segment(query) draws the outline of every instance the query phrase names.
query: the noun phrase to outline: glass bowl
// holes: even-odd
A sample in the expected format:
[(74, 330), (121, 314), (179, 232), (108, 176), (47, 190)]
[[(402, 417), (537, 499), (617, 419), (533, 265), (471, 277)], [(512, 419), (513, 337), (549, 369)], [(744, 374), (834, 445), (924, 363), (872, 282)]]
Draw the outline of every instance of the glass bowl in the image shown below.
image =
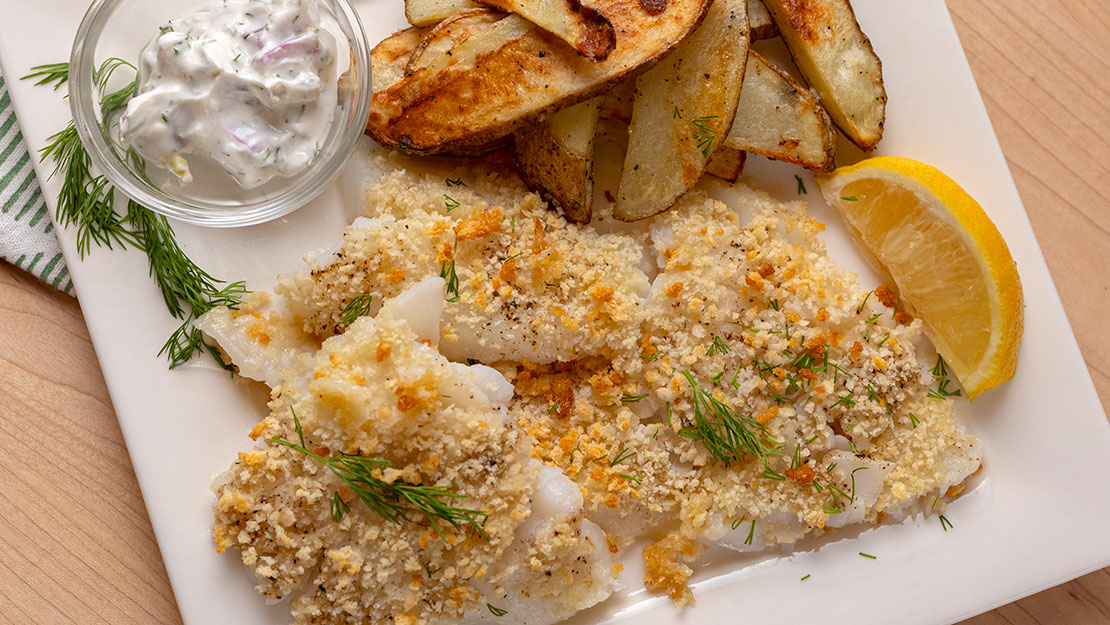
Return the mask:
[(276, 176), (256, 189), (242, 189), (219, 165), (203, 156), (188, 155), (194, 181), (186, 183), (167, 170), (147, 163), (119, 141), (118, 109), (100, 106), (103, 95), (124, 88), (135, 79), (135, 69), (123, 64), (110, 73), (100, 70), (105, 62), (113, 58), (122, 59), (137, 67), (140, 53), (159, 32), (159, 26), (213, 0), (95, 0), (80, 24), (70, 58), (69, 95), (74, 124), (94, 166), (122, 193), (155, 212), (201, 226), (226, 227), (253, 225), (285, 215), (309, 202), (337, 177), (364, 130), (371, 99), (369, 50), (361, 22), (348, 0), (318, 0), (322, 24), (335, 38), (337, 50), (338, 99), (332, 123), (315, 159), (304, 170), (289, 176)]

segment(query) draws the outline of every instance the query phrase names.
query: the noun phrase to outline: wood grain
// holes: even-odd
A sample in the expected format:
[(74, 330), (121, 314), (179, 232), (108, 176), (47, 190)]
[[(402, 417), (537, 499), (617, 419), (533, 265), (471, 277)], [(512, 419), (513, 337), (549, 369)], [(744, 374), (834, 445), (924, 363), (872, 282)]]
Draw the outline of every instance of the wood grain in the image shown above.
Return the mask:
[[(43, 625), (80, 624), (173, 624), (181, 622), (122, 439), (77, 303), (6, 264), (0, 265), (0, 486), (0, 623)], [(1102, 315), (1110, 296), (1110, 118), (1110, 23), (1103, 0), (949, 0), (950, 8), (1003, 148), (1104, 406), (1110, 405), (1110, 333)], [(969, 620), (970, 625), (1110, 624), (1110, 569), (1105, 569)]]

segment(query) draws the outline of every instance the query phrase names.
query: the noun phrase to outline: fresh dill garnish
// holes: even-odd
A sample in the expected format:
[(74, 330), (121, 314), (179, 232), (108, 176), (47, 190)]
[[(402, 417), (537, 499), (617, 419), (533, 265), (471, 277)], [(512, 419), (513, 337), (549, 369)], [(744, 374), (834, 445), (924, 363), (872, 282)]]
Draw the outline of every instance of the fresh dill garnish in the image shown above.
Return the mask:
[(807, 446), (811, 445), (812, 443), (818, 439), (819, 435), (820, 434), (814, 434), (811, 438), (806, 440), (804, 443)]
[(609, 466), (613, 467), (637, 455), (638, 452), (627, 449), (621, 449), (618, 453), (615, 458), (611, 461)]
[(936, 364), (929, 370), (937, 379), (938, 385), (936, 389), (930, 389), (926, 395), (931, 398), (942, 399), (953, 397), (961, 396), (962, 392), (958, 389), (950, 391), (947, 387), (950, 382), (948, 365), (939, 353)]
[(835, 403), (828, 407), (830, 410), (838, 406), (842, 405), (848, 408), (855, 407), (855, 402), (851, 398), (851, 394), (846, 394), (838, 399)]
[[(248, 290), (242, 282), (228, 283), (213, 277), (191, 261), (179, 247), (173, 228), (165, 217), (155, 214), (132, 200), (128, 200), (125, 214), (115, 211), (115, 190), (105, 176), (92, 174), (90, 158), (72, 121), (64, 129), (49, 137), (47, 145), (39, 151), (41, 160), (51, 159), (55, 165), (51, 177), (61, 174), (63, 178), (58, 200), (56, 216), (61, 227), (74, 227), (77, 251), (82, 259), (95, 247), (137, 248), (147, 255), (149, 273), (158, 286), (168, 311), (183, 322), (169, 337), (157, 354), (168, 357), (171, 369), (184, 364), (200, 351), (205, 351), (226, 368), (215, 346), (207, 342), (192, 322), (201, 315), (221, 305), (235, 310)], [(136, 68), (125, 60), (112, 57), (93, 70), (93, 81), (100, 97), (102, 117), (106, 122), (123, 108), (138, 89), (138, 77), (116, 91), (105, 93), (112, 75), (121, 67)], [(37, 65), (24, 79), (37, 79), (35, 85), (52, 85), (55, 91), (69, 80), (69, 63)], [(141, 165), (141, 161), (132, 153), (129, 157)]]
[(870, 554), (862, 552), (859, 552), (859, 555), (866, 558), (874, 560), (878, 559), (877, 558), (877, 556)]
[(749, 532), (747, 536), (744, 541), (744, 545), (751, 545), (753, 541), (754, 533), (755, 520), (753, 519), (750, 526)]
[(955, 526), (943, 515), (939, 515), (939, 519), (941, 523), (943, 531), (947, 531), (949, 528), (953, 528)]
[(676, 105), (673, 112), (673, 117), (671, 118), (678, 119), (682, 119), (683, 117), (679, 109)]
[(68, 81), (69, 73), (69, 62), (62, 62), (35, 66), (31, 68), (32, 73), (25, 75), (20, 79), (25, 80), (39, 79), (34, 84), (35, 86), (52, 85), (54, 90), (58, 90)]
[(731, 525), (731, 529), (735, 531), (742, 524), (743, 524), (746, 519), (747, 514), (745, 516), (738, 520), (733, 521)]
[(446, 209), (448, 213), (460, 206), (460, 203), (448, 195), (444, 193), (444, 201)]
[(830, 463), (826, 469), (826, 473), (831, 473), (833, 469), (837, 466), (837, 462), (832, 462), (834, 463)]
[(885, 337), (877, 344), (877, 347), (881, 347), (889, 340), (890, 336), (889, 335)]
[(773, 299), (768, 302), (770, 306), (773, 310), (778, 311), (780, 310), (780, 305), (777, 299)]
[(714, 336), (711, 344), (706, 353), (707, 356), (712, 356), (717, 353), (724, 354), (729, 353), (730, 349), (727, 343), (726, 343), (718, 336)]
[(641, 358), (648, 362), (652, 362), (658, 360), (662, 355), (662, 350), (656, 350), (653, 354), (649, 355), (641, 355)]
[(693, 138), (697, 141), (697, 148), (702, 154), (704, 158), (708, 158), (712, 149), (712, 146), (718, 131), (709, 125), (710, 120), (716, 119), (717, 115), (711, 115), (698, 118), (690, 121), (696, 128), (693, 134)]
[(804, 581), (810, 578), (811, 576), (811, 574), (807, 574), (799, 579), (801, 580), (799, 581)]
[(645, 393), (646, 394), (634, 395), (624, 394), (621, 398), (621, 403), (636, 403), (640, 401), (649, 395)]
[(497, 617), (500, 617), (505, 615), (509, 612), (504, 609), (498, 608), (489, 603), (488, 602), (486, 606), (490, 613)]
[(860, 305), (856, 309), (856, 314), (861, 314), (866, 304), (870, 297), (874, 293), (874, 289), (870, 291), (868, 291)]
[[(394, 466), (389, 460), (359, 456), (340, 452), (337, 456), (324, 457), (308, 449), (305, 443), (303, 429), (295, 413), (291, 409), (299, 444), (275, 437), (270, 439), (272, 443), (281, 445), (302, 453), (320, 462), (347, 485), (365, 505), (384, 519), (393, 523), (412, 522), (415, 515), (422, 516), (445, 543), (447, 539), (440, 525), (442, 520), (458, 530), (465, 524), (471, 526), (479, 535), (488, 540), (479, 520), (488, 517), (488, 512), (451, 507), (445, 500), (467, 498), (462, 494), (453, 491), (447, 486), (412, 485), (402, 481), (387, 482), (379, 478), (381, 471)], [(333, 497), (332, 504), (332, 515), (336, 516), (336, 505)]]
[(455, 179), (447, 178), (445, 179), (445, 183), (448, 187), (457, 186), (467, 186), (465, 182), (462, 181), (461, 177)]
[(338, 492), (335, 492), (331, 501), (331, 513), (335, 521), (340, 521), (344, 514), (350, 511), (350, 507), (342, 498)]
[(880, 312), (869, 318), (865, 323), (870, 324), (876, 324), (878, 320), (882, 315), (882, 313)]
[(920, 421), (919, 420), (911, 411), (909, 415), (911, 422), (912, 428), (916, 429)]
[(371, 308), (372, 298), (371, 294), (362, 294), (351, 299), (344, 308), (339, 319), (343, 325), (348, 326), (352, 324), (356, 319), (369, 313)]
[(855, 196), (841, 196), (841, 199), (845, 201), (858, 201), (859, 198)]
[(630, 481), (636, 482), (637, 484), (641, 483), (645, 476), (633, 476), (626, 474), (622, 473), (618, 473), (618, 477), (619, 476)]
[(547, 414), (551, 414), (555, 412), (559, 409), (559, 404), (557, 403), (552, 403), (548, 410), (547, 409)]
[(801, 195), (803, 194), (807, 194), (807, 190), (801, 177), (796, 174), (794, 176), (797, 182), (797, 194)]
[(430, 564), (422, 560), (420, 562), (424, 570), (430, 579), (431, 579), (438, 570), (439, 569), (431, 569)]
[(724, 369), (720, 370), (715, 370), (711, 378), (711, 381), (714, 386), (718, 385), (724, 374)]
[(678, 433), (682, 436), (700, 441), (710, 455), (728, 466), (739, 461), (746, 454), (750, 454), (763, 463), (766, 471), (773, 475), (778, 475), (768, 466), (768, 457), (781, 455), (779, 449), (782, 444), (769, 438), (766, 428), (752, 418), (738, 414), (732, 407), (716, 398), (700, 386), (688, 370), (681, 372), (690, 385), (693, 397), (693, 415), (694, 425), (682, 428)]
[[(455, 302), (459, 301), (459, 279), (456, 270), (456, 262), (453, 254), (450, 260), (441, 262), (440, 277), (446, 279), (446, 301), (451, 302)], [(457, 242), (454, 247), (457, 251)]]

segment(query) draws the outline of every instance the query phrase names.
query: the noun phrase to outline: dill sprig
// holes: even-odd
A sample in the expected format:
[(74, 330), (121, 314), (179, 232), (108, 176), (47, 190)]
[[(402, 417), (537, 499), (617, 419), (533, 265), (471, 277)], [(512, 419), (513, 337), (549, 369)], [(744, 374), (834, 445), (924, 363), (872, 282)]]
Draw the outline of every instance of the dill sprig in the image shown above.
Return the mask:
[(727, 343), (726, 343), (718, 336), (714, 336), (710, 346), (705, 354), (708, 356), (712, 356), (716, 353), (725, 354), (729, 353), (730, 349)]
[(716, 129), (709, 125), (710, 120), (717, 119), (716, 115), (700, 117), (691, 121), (696, 130), (693, 134), (693, 138), (697, 141), (696, 147), (702, 154), (704, 158), (708, 158), (717, 133)]
[(449, 261), (445, 261), (441, 263), (440, 277), (446, 279), (446, 286), (447, 302), (455, 302), (459, 301), (459, 279), (456, 270), (456, 263), (454, 257)]
[[(90, 156), (82, 144), (73, 122), (50, 137), (46, 146), (39, 151), (41, 160), (51, 159), (55, 166), (51, 176), (62, 175), (56, 215), (62, 227), (73, 227), (76, 233), (76, 247), (82, 260), (94, 247), (139, 249), (147, 255), (150, 275), (155, 280), (170, 315), (183, 321), (157, 353), (166, 356), (172, 369), (183, 364), (199, 351), (206, 351), (222, 364), (218, 349), (204, 340), (202, 333), (191, 324), (197, 317), (218, 306), (237, 307), (247, 290), (242, 282), (228, 283), (213, 277), (190, 260), (178, 245), (174, 231), (166, 218), (155, 214), (132, 200), (128, 200), (126, 212), (122, 214), (115, 209), (115, 189), (104, 175), (92, 175)], [(93, 71), (93, 79), (101, 99), (102, 116), (106, 123), (122, 109), (138, 89), (138, 76), (121, 89), (105, 94), (111, 77), (121, 66), (135, 71), (133, 64), (118, 58), (109, 58)], [(69, 80), (69, 63), (56, 63), (36, 66), (22, 79), (37, 79), (35, 85), (51, 85), (56, 91)]]
[(948, 531), (948, 529), (954, 527), (950, 520), (949, 520), (943, 515), (939, 515), (939, 519), (941, 523), (943, 531)]
[(371, 309), (372, 297), (370, 294), (362, 294), (351, 299), (343, 309), (340, 318), (341, 323), (347, 327), (360, 317), (369, 313)]
[(782, 454), (779, 450), (782, 444), (770, 438), (765, 427), (754, 419), (739, 414), (729, 405), (717, 399), (699, 385), (688, 370), (683, 370), (683, 375), (688, 381), (693, 395), (694, 425), (682, 428), (678, 433), (682, 436), (700, 441), (709, 453), (727, 466), (739, 461), (748, 453), (764, 464), (765, 478), (778, 479), (782, 476), (769, 467), (768, 458)]
[(947, 387), (950, 382), (948, 365), (944, 360), (942, 355), (938, 354), (938, 358), (936, 364), (930, 370), (937, 380), (937, 389), (929, 389), (927, 396), (931, 398), (942, 399), (961, 396), (962, 393), (960, 389), (950, 390)]
[(505, 616), (508, 612), (507, 610), (496, 607), (489, 603), (487, 603), (486, 606), (490, 613), (497, 617)]
[[(340, 452), (337, 456), (324, 457), (307, 448), (302, 427), (295, 413), (291, 409), (299, 444), (275, 437), (271, 438), (271, 442), (296, 450), (320, 462), (345, 483), (366, 506), (386, 520), (393, 523), (412, 522), (415, 516), (423, 517), (443, 541), (448, 542), (440, 523), (445, 522), (457, 530), (467, 524), (484, 539), (488, 540), (480, 521), (488, 517), (489, 512), (452, 507), (444, 500), (463, 499), (467, 496), (453, 491), (450, 486), (413, 485), (402, 481), (387, 482), (378, 477), (382, 470), (392, 467), (392, 462), (385, 459), (359, 456)], [(337, 493), (332, 502), (332, 517), (341, 518), (342, 514), (335, 514), (343, 508), (336, 506), (336, 499), (342, 500)]]

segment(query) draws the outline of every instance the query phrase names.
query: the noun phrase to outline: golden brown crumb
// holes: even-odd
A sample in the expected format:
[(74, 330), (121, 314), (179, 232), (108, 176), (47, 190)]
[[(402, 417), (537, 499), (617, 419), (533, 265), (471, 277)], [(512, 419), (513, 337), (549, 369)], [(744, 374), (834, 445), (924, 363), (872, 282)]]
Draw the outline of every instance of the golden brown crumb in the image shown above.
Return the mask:
[(690, 567), (680, 561), (691, 562), (697, 559), (703, 550), (702, 545), (677, 533), (673, 533), (644, 547), (643, 554), (645, 566), (644, 584), (650, 590), (665, 592), (678, 605), (691, 605), (695, 602), (693, 595), (686, 583), (693, 571)]

